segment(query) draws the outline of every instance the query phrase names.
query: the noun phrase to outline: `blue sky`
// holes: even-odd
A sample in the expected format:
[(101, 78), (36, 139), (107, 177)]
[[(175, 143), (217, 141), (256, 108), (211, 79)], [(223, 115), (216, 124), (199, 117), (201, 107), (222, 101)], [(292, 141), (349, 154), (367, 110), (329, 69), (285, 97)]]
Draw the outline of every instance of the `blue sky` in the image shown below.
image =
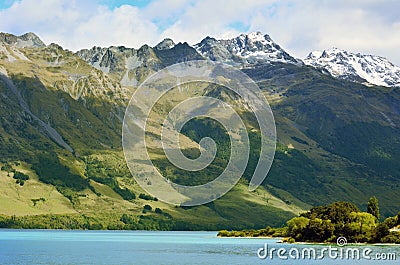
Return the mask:
[(2, 0), (4, 1), (0, 1), (0, 9), (3, 9), (8, 8), (12, 5), (13, 1), (9, 0)]
[(190, 0), (84, 0), (2, 0), (0, 4), (0, 31), (19, 35), (30, 31), (35, 33), (47, 44), (54, 42), (71, 50), (100, 46), (121, 45), (137, 48), (144, 44), (155, 45), (164, 38), (171, 38), (176, 42), (186, 41), (190, 44), (195, 44), (208, 35), (217, 38), (231, 38), (240, 34), (255, 31), (260, 31), (267, 34), (293, 56), (304, 58), (309, 52), (334, 47), (350, 51), (383, 56), (400, 66), (400, 54), (397, 49), (400, 45), (400, 17), (397, 12), (400, 8), (400, 1), (392, 0), (335, 0), (330, 1), (304, 0), (300, 1), (292, 0), (232, 0), (228, 1), (216, 0), (204, 0), (200, 1)]
[(110, 8), (114, 8), (119, 7), (123, 5), (130, 5), (142, 8), (148, 5), (151, 1), (152, 0), (99, 0), (101, 1), (96, 1), (100, 4), (109, 6)]

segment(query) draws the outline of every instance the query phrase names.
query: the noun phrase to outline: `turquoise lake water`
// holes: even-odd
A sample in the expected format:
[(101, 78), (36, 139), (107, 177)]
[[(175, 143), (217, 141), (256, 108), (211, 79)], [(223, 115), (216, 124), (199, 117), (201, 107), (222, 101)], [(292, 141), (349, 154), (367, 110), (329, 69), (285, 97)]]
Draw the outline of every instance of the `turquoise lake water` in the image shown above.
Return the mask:
[[(348, 247), (355, 247), (360, 254), (366, 247), (370, 248), (372, 252), (366, 256), (369, 260), (362, 257), (358, 259), (346, 259), (344, 253), (341, 259), (339, 254), (335, 257), (335, 252), (331, 253), (332, 257), (328, 257), (328, 251), (320, 260), (322, 248), (328, 245), (304, 245), (276, 243), (277, 239), (233, 238), (216, 238), (216, 232), (191, 232), (137, 231), (72, 231), (50, 230), (0, 230), (0, 264), (4, 265), (13, 264), (145, 264), (264, 264), (400, 264), (400, 246), (348, 246), (340, 248), (334, 245), (330, 247), (344, 250)], [(264, 249), (267, 244), (268, 254), (272, 248), (283, 248), (281, 255), (284, 259), (277, 257), (277, 249), (273, 254), (272, 259), (268, 255), (264, 260), (258, 257), (257, 252), (261, 247), (260, 256), (265, 254)], [(314, 248), (317, 254), (315, 259), (308, 256), (304, 251), (306, 259), (302, 259), (301, 253), (305, 248)], [(396, 260), (387, 260), (381, 261), (373, 260), (378, 256), (387, 258), (394, 252)], [(298, 252), (290, 249), (297, 248)]]

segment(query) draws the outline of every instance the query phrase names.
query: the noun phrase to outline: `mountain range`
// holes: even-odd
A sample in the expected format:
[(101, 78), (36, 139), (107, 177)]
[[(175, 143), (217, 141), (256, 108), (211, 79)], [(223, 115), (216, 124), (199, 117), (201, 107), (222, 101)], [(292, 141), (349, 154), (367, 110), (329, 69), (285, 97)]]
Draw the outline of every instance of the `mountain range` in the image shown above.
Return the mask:
[[(154, 47), (144, 45), (138, 49), (120, 46), (98, 47), (72, 52), (54, 43), (46, 45), (33, 32), (18, 36), (0, 32), (0, 138), (1, 162), (0, 180), (3, 191), (0, 197), (0, 217), (18, 216), (79, 215), (110, 228), (124, 228), (127, 224), (146, 229), (182, 229), (259, 228), (268, 225), (276, 226), (314, 205), (326, 204), (338, 200), (351, 201), (364, 208), (370, 196), (378, 196), (383, 217), (396, 214), (399, 210), (400, 164), (400, 107), (399, 68), (380, 56), (355, 54), (337, 49), (311, 53), (303, 60), (293, 57), (267, 35), (255, 31), (229, 40), (218, 40), (208, 36), (194, 46), (165, 39)], [(238, 67), (257, 83), (268, 100), (275, 116), (278, 138), (275, 160), (263, 185), (254, 192), (248, 192), (247, 186), (253, 165), (250, 163), (244, 177), (232, 191), (214, 202), (199, 207), (175, 207), (161, 202), (145, 193), (133, 179), (126, 167), (121, 145), (121, 131), (125, 108), (136, 87), (150, 75), (167, 66), (184, 61), (205, 59), (225, 63)], [(223, 151), (227, 151), (226, 139), (218, 126), (206, 120), (194, 120), (181, 132), (187, 139), (184, 151), (190, 156), (196, 154), (196, 143), (204, 136), (217, 136)], [(252, 116), (239, 106), (240, 99), (219, 87), (207, 86), (187, 91), (187, 96), (197, 94), (210, 95), (227, 101), (239, 109), (253, 138), (260, 137)], [(206, 181), (226, 164), (226, 157), (222, 154), (211, 169), (196, 176), (184, 174), (168, 164), (164, 156), (154, 149), (155, 166), (182, 184), (193, 176)], [(22, 186), (12, 178), (14, 170), (30, 176)], [(161, 101), (159, 109), (164, 112), (172, 102)], [(251, 153), (252, 162), (257, 160), (257, 143)]]
[[(389, 87), (400, 86), (400, 68), (383, 57), (370, 55), (356, 54), (335, 48), (312, 52), (303, 60), (293, 57), (272, 40), (269, 35), (264, 35), (258, 31), (247, 34), (242, 34), (236, 38), (225, 40), (217, 40), (211, 37), (207, 37), (192, 47), (185, 43), (176, 44), (170, 39), (165, 39), (153, 48), (146, 45), (137, 50), (123, 47), (112, 47), (106, 48), (94, 47), (89, 50), (80, 50), (76, 54), (96, 68), (108, 72), (119, 72), (125, 68), (126, 72), (122, 77), (121, 83), (128, 85), (136, 85), (137, 80), (128, 79), (129, 72), (138, 67), (142, 63), (147, 63), (143, 56), (150, 57), (152, 52), (158, 57), (163, 59), (170, 54), (183, 60), (196, 59), (207, 59), (234, 65), (239, 67), (274, 62), (310, 65), (334, 77), (357, 82)], [(154, 60), (153, 68), (158, 68), (164, 66)], [(181, 54), (176, 54), (179, 49)], [(194, 48), (197, 52), (190, 48)]]

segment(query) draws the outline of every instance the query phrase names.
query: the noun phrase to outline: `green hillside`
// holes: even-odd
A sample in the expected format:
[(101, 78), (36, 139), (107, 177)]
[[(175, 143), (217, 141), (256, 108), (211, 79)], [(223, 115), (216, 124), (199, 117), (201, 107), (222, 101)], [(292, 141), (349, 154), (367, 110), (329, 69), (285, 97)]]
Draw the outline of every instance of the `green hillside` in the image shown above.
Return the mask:
[[(0, 54), (0, 180), (2, 190), (0, 197), (0, 227), (108, 229), (240, 229), (282, 225), (288, 220), (311, 207), (338, 201), (349, 201), (364, 209), (369, 197), (379, 197), (382, 218), (394, 215), (399, 211), (400, 199), (400, 128), (400, 89), (363, 85), (336, 79), (304, 65), (273, 63), (247, 68), (243, 71), (256, 81), (270, 102), (276, 121), (278, 143), (274, 163), (264, 183), (255, 192), (249, 192), (247, 187), (259, 155), (259, 132), (253, 116), (247, 112), (236, 95), (215, 86), (200, 86), (184, 95), (171, 94), (176, 103), (193, 94), (212, 96), (228, 101), (240, 112), (249, 132), (251, 143), (250, 161), (244, 176), (234, 189), (216, 201), (202, 206), (190, 207), (171, 206), (152, 197), (139, 187), (127, 168), (121, 145), (122, 121), (126, 104), (136, 87), (121, 85), (121, 78), (126, 74), (141, 81), (162, 67), (178, 62), (202, 57), (187, 44), (179, 44), (170, 50), (156, 50), (145, 45), (137, 51), (145, 60), (139, 67), (125, 70), (122, 56), (134, 51), (123, 50), (119, 56), (111, 57), (113, 67), (109, 73), (96, 69), (75, 54), (55, 44), (44, 47), (18, 49), (26, 58), (17, 55), (14, 47), (4, 44), (7, 52), (18, 59), (10, 61), (4, 52)], [(202, 184), (216, 177), (229, 160), (229, 140), (222, 127), (210, 120), (197, 119), (186, 124), (181, 134), (185, 141), (183, 152), (189, 157), (198, 157), (197, 142), (206, 135), (215, 138), (218, 145), (217, 157), (211, 167), (201, 172), (190, 174), (178, 170), (169, 163), (159, 147), (150, 150), (155, 165), (176, 182), (184, 184)], [(160, 114), (172, 108), (172, 101), (161, 100), (150, 122), (156, 124)], [(28, 175), (30, 179), (18, 182), (18, 172)], [(161, 137), (155, 129), (147, 137)]]

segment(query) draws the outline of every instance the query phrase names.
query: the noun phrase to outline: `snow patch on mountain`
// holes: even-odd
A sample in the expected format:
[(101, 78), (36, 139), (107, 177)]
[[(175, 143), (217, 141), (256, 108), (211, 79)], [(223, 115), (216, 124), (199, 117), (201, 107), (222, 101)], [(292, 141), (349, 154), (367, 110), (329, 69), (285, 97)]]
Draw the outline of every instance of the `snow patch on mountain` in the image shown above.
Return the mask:
[(264, 35), (260, 32), (252, 32), (248, 34), (242, 34), (234, 38), (226, 40), (217, 40), (208, 36), (199, 43), (195, 45), (196, 50), (203, 56), (213, 61), (232, 62), (251, 64), (262, 62), (279, 62), (295, 64), (301, 64), (301, 61), (291, 56), (272, 40), (268, 34)]
[(389, 87), (400, 86), (400, 68), (389, 61), (385, 58), (378, 56), (370, 55), (366, 55), (358, 53), (353, 53), (335, 48), (331, 48), (323, 51), (316, 51), (312, 52), (305, 58), (304, 63), (315, 67), (327, 70), (332, 76), (352, 81), (365, 82), (376, 85)]

